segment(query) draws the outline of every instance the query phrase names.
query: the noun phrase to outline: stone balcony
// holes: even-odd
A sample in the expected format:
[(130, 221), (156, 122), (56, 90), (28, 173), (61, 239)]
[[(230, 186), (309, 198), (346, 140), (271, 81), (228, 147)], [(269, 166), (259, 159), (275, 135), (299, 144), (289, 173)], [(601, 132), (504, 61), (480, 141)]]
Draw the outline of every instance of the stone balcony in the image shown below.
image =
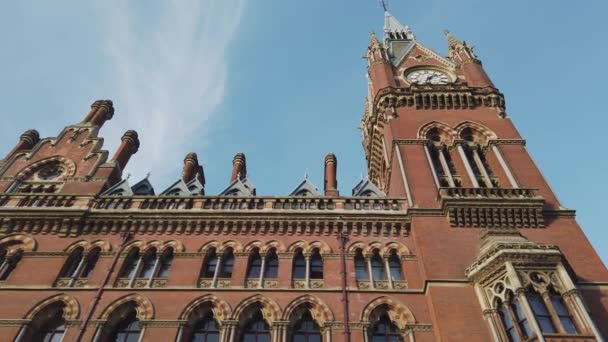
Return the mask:
[(509, 188), (440, 188), (438, 192), (438, 198), (441, 202), (442, 209), (448, 215), (450, 224), (456, 227), (511, 227), (515, 228), (530, 227), (544, 227), (543, 209), (545, 202), (543, 198), (537, 195), (537, 190), (533, 189)]

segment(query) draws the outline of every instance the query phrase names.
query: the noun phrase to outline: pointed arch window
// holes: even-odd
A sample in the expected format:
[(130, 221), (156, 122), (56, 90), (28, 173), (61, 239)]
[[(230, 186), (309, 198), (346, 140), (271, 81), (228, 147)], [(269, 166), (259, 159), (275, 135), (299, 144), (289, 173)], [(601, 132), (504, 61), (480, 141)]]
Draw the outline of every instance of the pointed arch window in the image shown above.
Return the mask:
[(216, 321), (210, 312), (208, 315), (197, 322), (193, 329), (191, 339), (186, 341), (199, 342), (219, 342), (219, 328)]
[(572, 334), (576, 334), (577, 330), (572, 317), (569, 311), (567, 306), (564, 302), (562, 296), (558, 294), (552, 287), (549, 291), (549, 297), (552, 305), (555, 310), (557, 317), (563, 328), (566, 333)]
[(502, 322), (503, 328), (506, 333), (509, 342), (520, 342), (520, 338), (514, 323), (507, 308), (504, 302), (500, 302), (498, 306), (498, 313)]
[(141, 264), (141, 268), (138, 275), (139, 278), (150, 278), (153, 274), (157, 256), (156, 248), (150, 248), (145, 254), (142, 259)]
[(18, 263), (22, 257), (23, 250), (20, 249), (9, 255), (9, 247), (15, 245), (22, 243), (15, 240), (15, 242), (11, 242), (0, 245), (0, 281), (6, 281), (16, 267)]
[(219, 273), (219, 277), (224, 278), (231, 278), (232, 276), (234, 265), (234, 256), (232, 248), (228, 248), (224, 253), (221, 261)]
[(173, 247), (167, 247), (160, 255), (155, 247), (151, 247), (142, 257), (138, 248), (134, 246), (129, 252), (124, 262), (123, 267), (120, 273), (120, 278), (128, 278), (128, 287), (147, 287), (156, 286), (153, 279), (164, 279), (168, 278), (170, 269), (173, 261), (174, 255)]
[(311, 254), (310, 261), (310, 279), (323, 279), (324, 274), (323, 271), (323, 260), (321, 256), (318, 248), (314, 248)]
[(62, 341), (66, 331), (66, 323), (63, 317), (63, 313), (65, 305), (62, 301), (57, 301), (44, 308), (34, 316), (30, 324), (23, 327), (16, 341), (49, 342), (60, 342)]
[(139, 248), (132, 248), (128, 253), (123, 265), (122, 269), (120, 273), (120, 277), (131, 278), (135, 275), (136, 268), (140, 257), (140, 253)]
[(295, 325), (293, 331), (292, 338), (291, 342), (321, 342), (322, 338), (319, 326), (313, 319), (311, 314), (308, 311), (303, 314), (301, 318)]
[(373, 323), (369, 330), (369, 342), (403, 342), (403, 338), (395, 324), (391, 321), (387, 313), (383, 313), (380, 317), (375, 323)]
[(270, 328), (268, 324), (264, 319), (261, 312), (258, 310), (253, 316), (247, 324), (245, 325), (241, 341), (244, 342), (270, 342)]
[(403, 280), (403, 276), (401, 266), (401, 260), (397, 254), (395, 250), (392, 250), (388, 259), (388, 267), (390, 274), (391, 279), (395, 281), (398, 281)]
[(509, 341), (514, 342), (526, 341), (533, 336), (533, 332), (529, 324), (519, 300), (512, 292), (508, 292), (505, 297), (505, 301), (497, 299), (496, 304), (497, 309), (503, 329)]
[(247, 274), (247, 278), (259, 278), (261, 273), (262, 267), (262, 259), (259, 252), (259, 249), (255, 248), (252, 252), (249, 259), (249, 264)]
[(472, 172), (472, 182), (479, 187), (493, 188), (499, 186), (486, 159), (483, 151), (479, 145), (486, 142), (487, 140), (482, 134), (468, 127), (463, 129), (460, 136), (464, 143), (460, 144), (459, 147), (463, 160), (470, 168)]
[(75, 277), (79, 267), (83, 259), (84, 249), (83, 247), (78, 247), (73, 250), (68, 257), (61, 273), (60, 272), (60, 277)]
[(375, 250), (370, 260), (371, 268), (373, 279), (375, 281), (381, 281), (386, 280), (385, 268), (383, 260), (379, 253), (379, 251)]
[(301, 248), (299, 248), (295, 251), (294, 255), (293, 264), (292, 278), (293, 280), (300, 279), (305, 279), (306, 277), (306, 261)]
[(105, 326), (100, 332), (101, 336), (100, 341), (127, 342), (135, 342), (139, 341), (141, 333), (141, 328), (133, 302), (129, 302), (122, 305), (111, 314)]
[(211, 248), (208, 252), (205, 259), (202, 278), (213, 278), (215, 274), (217, 266), (218, 266), (218, 259), (215, 248)]
[(85, 253), (83, 247), (78, 247), (72, 251), (68, 257), (64, 266), (59, 276), (61, 278), (71, 278), (70, 282), (66, 285), (72, 286), (75, 280), (88, 277), (94, 268), (98, 260), (100, 252), (100, 247), (95, 247), (86, 253)]
[(430, 130), (426, 135), (428, 142), (424, 146), (432, 168), (438, 187), (460, 187), (460, 182), (450, 154), (445, 143), (449, 141), (447, 134), (435, 127)]
[(88, 252), (84, 259), (85, 261), (84, 266), (81, 272), (78, 276), (78, 277), (83, 278), (88, 278), (96, 265), (100, 255), (101, 250), (99, 247), (95, 247)]
[(174, 248), (169, 247), (164, 251), (159, 260), (160, 266), (157, 274), (156, 277), (161, 278), (168, 278), (169, 274), (169, 271), (173, 261), (174, 256), (173, 249)]
[(264, 278), (267, 279), (274, 279), (278, 277), (279, 262), (277, 254), (275, 249), (272, 249), (267, 253), (266, 258), (266, 263), (264, 269)]
[(361, 249), (357, 249), (355, 253), (354, 261), (355, 265), (355, 271), (356, 279), (360, 281), (370, 280), (369, 279), (368, 273), (367, 271), (366, 262)]
[(539, 325), (543, 333), (555, 333), (556, 329), (551, 319), (551, 316), (544, 301), (542, 297), (539, 293), (534, 290), (529, 288), (526, 292), (526, 296), (534, 314), (535, 318)]

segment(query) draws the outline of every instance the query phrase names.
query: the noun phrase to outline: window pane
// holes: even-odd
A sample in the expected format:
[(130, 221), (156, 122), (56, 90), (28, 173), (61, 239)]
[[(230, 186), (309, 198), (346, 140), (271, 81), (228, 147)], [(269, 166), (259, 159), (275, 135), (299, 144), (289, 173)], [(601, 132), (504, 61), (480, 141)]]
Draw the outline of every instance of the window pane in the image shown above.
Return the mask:
[(542, 298), (538, 293), (528, 289), (527, 293), (527, 297), (532, 309), (541, 329), (545, 333), (552, 333), (556, 332), (555, 328), (552, 323), (547, 309)]
[(297, 252), (294, 258), (293, 265), (293, 271), (292, 278), (295, 279), (304, 279), (306, 276), (305, 272), (306, 272), (305, 258), (304, 257), (301, 252)]
[(168, 250), (170, 251), (165, 252), (163, 256), (162, 256), (160, 268), (158, 273), (158, 277), (165, 278), (169, 277), (169, 272), (173, 259), (173, 254), (172, 250)]
[(516, 317), (515, 317), (520, 328), (525, 337), (531, 337), (533, 334), (526, 317), (520, 304), (518, 299), (512, 297), (510, 300), (511, 309)]
[(139, 257), (139, 249), (135, 249), (131, 251), (127, 257), (124, 262), (123, 269), (120, 276), (123, 277), (132, 277), (136, 267)]
[(232, 276), (234, 261), (234, 256), (232, 252), (228, 252), (223, 256), (222, 261), (222, 265), (220, 269), (220, 277), (225, 278), (231, 278)]
[(267, 257), (264, 277), (266, 278), (270, 278), (272, 279), (277, 277), (278, 275), (278, 258), (276, 254), (277, 253), (270, 253)]
[(74, 277), (79, 264), (81, 261), (83, 253), (83, 248), (79, 247), (72, 252), (67, 259), (66, 262), (65, 266), (64, 271), (61, 276), (64, 277)]
[(138, 342), (139, 340), (139, 333), (129, 333), (127, 339), (126, 338), (125, 342)]
[(142, 267), (139, 277), (146, 278), (152, 277), (152, 273), (156, 262), (156, 252), (154, 251), (150, 251), (152, 252), (149, 252), (145, 255), (143, 260)]
[(323, 261), (319, 253), (315, 252), (311, 257), (310, 264), (311, 262), (310, 269), (310, 273), (311, 271), (310, 278), (313, 279), (323, 279)]
[(261, 258), (258, 252), (257, 251), (251, 256), (250, 261), (250, 263), (247, 276), (249, 278), (259, 278), (261, 270)]
[(216, 252), (210, 252), (213, 254), (210, 254), (207, 258), (205, 266), (205, 270), (203, 274), (204, 279), (205, 278), (211, 278), (214, 276), (217, 265), (218, 258), (217, 257), (215, 253)]
[(360, 251), (355, 255), (355, 267), (356, 279), (359, 280), (368, 280), (369, 278), (367, 273), (367, 269), (365, 260), (362, 255)]
[(376, 280), (386, 280), (384, 269), (385, 271), (385, 269), (383, 261), (379, 254), (376, 252), (373, 256), (371, 260), (372, 271), (373, 279)]
[(389, 267), (391, 274), (392, 281), (393, 280), (403, 280), (403, 278), (401, 270), (401, 262), (398, 256), (394, 253), (392, 253), (389, 259)]
[(85, 266), (80, 276), (80, 277), (85, 278), (87, 278), (93, 270), (99, 258), (100, 248), (96, 248), (94, 249), (88, 253), (86, 261)]

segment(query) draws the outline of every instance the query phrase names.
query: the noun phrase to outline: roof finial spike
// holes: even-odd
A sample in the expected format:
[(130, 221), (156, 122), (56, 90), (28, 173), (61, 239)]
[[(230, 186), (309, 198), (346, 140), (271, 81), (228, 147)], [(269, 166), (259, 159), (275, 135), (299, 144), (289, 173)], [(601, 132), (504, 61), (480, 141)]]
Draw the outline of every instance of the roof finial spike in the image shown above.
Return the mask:
[(380, 4), (383, 8), (384, 12), (388, 12), (389, 5), (389, 1), (387, 0), (379, 0)]
[(148, 179), (150, 177), (151, 173), (149, 172), (147, 172), (145, 179)]
[(129, 180), (131, 176), (131, 173), (128, 173), (126, 179), (127, 180)]
[(309, 175), (307, 169), (305, 172), (304, 178), (307, 179), (309, 178)]

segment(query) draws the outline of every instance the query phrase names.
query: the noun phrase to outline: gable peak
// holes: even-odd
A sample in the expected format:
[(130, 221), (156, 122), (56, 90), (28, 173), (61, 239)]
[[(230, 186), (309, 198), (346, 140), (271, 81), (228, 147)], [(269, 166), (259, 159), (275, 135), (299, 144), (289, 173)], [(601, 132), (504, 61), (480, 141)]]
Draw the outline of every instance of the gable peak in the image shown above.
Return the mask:
[(414, 40), (415, 36), (408, 26), (402, 24), (389, 12), (385, 10), (384, 33), (384, 38), (385, 42), (392, 40)]

